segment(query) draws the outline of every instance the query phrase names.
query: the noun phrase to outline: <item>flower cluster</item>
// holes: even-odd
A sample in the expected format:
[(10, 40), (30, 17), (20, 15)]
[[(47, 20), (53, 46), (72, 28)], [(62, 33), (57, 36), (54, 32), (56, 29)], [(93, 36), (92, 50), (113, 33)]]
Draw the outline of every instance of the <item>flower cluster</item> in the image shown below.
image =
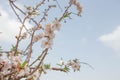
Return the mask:
[(80, 15), (82, 11), (82, 7), (81, 7), (80, 3), (75, 0), (70, 0), (70, 3), (76, 6), (76, 7), (78, 11), (78, 15)]
[[(10, 75), (12, 80), (16, 80), (17, 78), (17, 80), (21, 78), (20, 77), (28, 75), (26, 78), (26, 80), (39, 80), (39, 74), (40, 74), (39, 70), (35, 71), (32, 75), (30, 75), (29, 75), (31, 71), (34, 70), (28, 66), (27, 67), (27, 63), (26, 62), (22, 62), (20, 58), (20, 55), (16, 56), (13, 56), (13, 53), (15, 52), (10, 52), (12, 53), (6, 53), (9, 54), (9, 56), (7, 55), (6, 59), (5, 57), (4, 59), (2, 55), (0, 58), (0, 75), (7, 76), (5, 80), (9, 80), (10, 77), (8, 76)], [(15, 73), (13, 76), (12, 73)]]
[(31, 6), (27, 6), (26, 8), (26, 12), (29, 17), (33, 17), (33, 18), (39, 15), (39, 11), (33, 7), (33, 9)]
[(75, 60), (70, 60), (66, 62), (65, 63), (62, 59), (58, 64), (59, 66), (63, 66), (66, 72), (70, 70), (71, 67), (73, 70), (74, 71), (79, 71), (80, 69), (80, 63), (78, 59), (73, 59)]
[[(50, 22), (49, 21), (50, 16), (49, 16), (48, 12), (51, 11), (52, 7), (60, 7), (59, 2), (55, 3), (57, 4), (51, 4), (55, 2), (51, 2), (54, 1), (58, 1), (56, 0), (42, 0), (40, 1), (32, 7), (28, 5), (25, 4), (25, 9), (22, 9), (18, 7), (15, 3), (17, 0), (8, 0), (10, 4), (11, 8), (14, 12), (21, 24), (20, 27), (20, 29), (16, 37), (16, 42), (12, 48), (7, 51), (3, 51), (0, 46), (0, 80), (24, 80), (22, 79), (29, 80), (40, 80), (40, 78), (41, 74), (45, 73), (46, 75), (47, 71), (45, 70), (53, 70), (58, 71), (67, 72), (71, 69), (74, 71), (79, 71), (80, 69), (80, 63), (78, 59), (70, 60), (66, 62), (62, 61), (60, 61), (59, 65), (58, 63), (59, 67), (53, 67), (49, 64), (44, 64), (45, 61), (43, 60), (45, 59), (47, 54), (48, 54), (49, 49), (51, 49), (53, 44), (53, 41), (56, 35), (55, 34), (56, 31), (60, 31), (62, 20), (63, 20), (71, 15), (72, 11), (69, 11), (73, 4), (74, 5), (78, 11), (78, 16), (79, 16), (82, 10), (81, 6), (77, 0), (67, 0), (71, 2), (68, 2), (69, 5), (66, 8), (66, 4), (65, 7), (64, 5), (65, 9), (62, 13), (63, 14), (59, 14), (55, 17), (51, 19), (53, 20)], [(34, 43), (39, 43), (40, 41), (41, 46), (39, 50), (39, 51), (34, 51), (35, 48)], [(38, 56), (34, 59), (32, 58), (34, 53)], [(26, 45), (20, 44), (24, 39)], [(41, 14), (39, 14), (39, 12), (41, 9)], [(30, 25), (25, 24), (27, 23), (30, 23)], [(48, 6), (46, 7), (48, 8), (44, 7), (42, 6)], [(42, 53), (40, 53), (38, 52), (40, 51)], [(40, 15), (42, 16), (37, 16)], [(32, 28), (31, 26), (32, 24)], [(42, 10), (41, 8), (42, 7)], [(22, 14), (19, 14), (20, 13)], [(22, 49), (23, 48), (25, 49)]]
[(74, 59), (76, 60), (69, 60), (66, 65), (69, 67), (72, 67), (73, 70), (76, 71), (80, 70), (80, 63), (78, 59)]
[(42, 46), (40, 47), (45, 48), (51, 48), (53, 43), (53, 38), (54, 40), (55, 35), (54, 31), (59, 30), (60, 26), (60, 24), (57, 20), (55, 21), (51, 24), (50, 23), (45, 26), (44, 33), (44, 37), (46, 37), (46, 41), (45, 39), (42, 43)]
[(13, 56), (13, 53), (15, 52), (9, 52), (11, 53), (7, 53), (10, 55), (5, 58), (2, 58), (3, 56), (0, 57), (0, 66), (1, 64), (0, 70), (1, 74), (6, 75), (11, 72), (11, 70), (15, 71), (19, 71), (20, 67), (19, 65), (20, 59), (20, 55), (16, 56)]
[(56, 20), (51, 23), (46, 24), (42, 32), (37, 35), (36, 34), (33, 38), (33, 42), (36, 42), (43, 38), (46, 38), (44, 39), (43, 40), (41, 46), (43, 48), (51, 48), (53, 44), (53, 40), (55, 36), (55, 31), (59, 31), (60, 29), (61, 24), (60, 23), (58, 20)]
[(11, 67), (11, 65), (9, 61), (5, 59), (1, 59), (0, 57), (0, 70), (1, 74), (6, 74), (10, 72), (10, 70), (9, 70)]

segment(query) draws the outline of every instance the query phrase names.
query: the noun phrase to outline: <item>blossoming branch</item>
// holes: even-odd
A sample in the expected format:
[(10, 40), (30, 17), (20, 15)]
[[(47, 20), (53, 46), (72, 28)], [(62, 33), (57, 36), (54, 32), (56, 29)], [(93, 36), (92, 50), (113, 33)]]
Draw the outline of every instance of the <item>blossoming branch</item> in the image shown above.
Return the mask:
[[(16, 42), (11, 48), (9, 51), (6, 51), (2, 50), (2, 46), (0, 49), (0, 80), (22, 80), (23, 78), (26, 80), (40, 80), (40, 78), (41, 74), (45, 74), (48, 72), (45, 70), (51, 70), (58, 71), (67, 72), (71, 69), (73, 69), (73, 71), (79, 71), (80, 67), (80, 63), (78, 59), (72, 60), (70, 60), (65, 63), (66, 62), (60, 62), (62, 63), (58, 64), (58, 67), (53, 67), (49, 64), (44, 64), (44, 60), (49, 51), (49, 49), (52, 49), (54, 43), (54, 39), (56, 35), (55, 33), (58, 31), (60, 31), (61, 26), (62, 28), (62, 23), (66, 22), (71, 16), (72, 15), (77, 16), (81, 16), (82, 8), (80, 4), (77, 0), (66, 0), (67, 2), (67, 3), (64, 7), (64, 9), (61, 7), (58, 0), (38, 0), (37, 4), (33, 5), (34, 6), (23, 4), (24, 9), (20, 7), (16, 4), (20, 0), (8, 0), (11, 7), (12, 12), (13, 11), (20, 23), (20, 25), (18, 25), (19, 29), (19, 31), (17, 35), (15, 36), (16, 40)], [(36, 59), (32, 60), (32, 54), (37, 54), (33, 52), (34, 49), (35, 43), (40, 44), (40, 50), (42, 50), (40, 54), (39, 52), (39, 49), (38, 52), (39, 54), (38, 54)], [(51, 11), (55, 9), (56, 8), (58, 9), (56, 10), (62, 9), (61, 13), (56, 17), (53, 16), (52, 20), (48, 20), (50, 19), (49, 16)], [(26, 48), (22, 49), (20, 48), (21, 44), (22, 41), (26, 41), (28, 44), (24, 46)], [(77, 9), (76, 10), (76, 12), (72, 11), (71, 8)], [(27, 25), (26, 23), (31, 23), (29, 24), (33, 26), (32, 27)]]

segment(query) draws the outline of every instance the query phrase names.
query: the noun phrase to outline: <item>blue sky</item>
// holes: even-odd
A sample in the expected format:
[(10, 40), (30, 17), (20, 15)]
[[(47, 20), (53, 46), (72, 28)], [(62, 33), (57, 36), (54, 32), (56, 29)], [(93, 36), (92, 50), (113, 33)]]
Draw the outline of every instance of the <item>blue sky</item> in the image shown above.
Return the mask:
[[(120, 0), (78, 0), (80, 1), (83, 8), (82, 17), (75, 17), (71, 20), (64, 24), (62, 24), (62, 28), (61, 28), (60, 32), (57, 33), (54, 42), (53, 48), (50, 52), (46, 59), (46, 62), (55, 64), (54, 63), (58, 62), (61, 58), (62, 56), (63, 60), (67, 60), (77, 58), (82, 62), (86, 62), (94, 67), (94, 71), (89, 67), (87, 65), (81, 64), (81, 68), (80, 72), (75, 73), (71, 71), (70, 73), (66, 74), (59, 72), (55, 72), (49, 71), (47, 75), (43, 75), (41, 79), (48, 80), (75, 80), (120, 80), (120, 75), (119, 77), (120, 71), (120, 4)], [(2, 34), (0, 34), (0, 45), (1, 45), (6, 49), (11, 45), (10, 41), (14, 42), (10, 36), (17, 32), (18, 28), (13, 26), (17, 26), (18, 23), (16, 23), (15, 16), (11, 17), (8, 13), (12, 12), (7, 10), (7, 6), (9, 8), (7, 4), (4, 0), (0, 0), (0, 9), (2, 16), (0, 16), (0, 32), (2, 32)], [(62, 0), (60, 4), (65, 3)], [(3, 3), (1, 3), (1, 2), (5, 2)]]

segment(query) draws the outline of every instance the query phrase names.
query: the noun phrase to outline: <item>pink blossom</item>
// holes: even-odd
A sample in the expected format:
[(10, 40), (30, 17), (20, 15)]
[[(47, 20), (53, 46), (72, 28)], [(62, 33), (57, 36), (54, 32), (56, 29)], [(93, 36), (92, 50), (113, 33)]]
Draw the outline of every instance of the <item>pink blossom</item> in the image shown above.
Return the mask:
[(33, 74), (33, 80), (40, 80), (39, 77), (40, 74), (38, 70)]
[(51, 48), (53, 44), (52, 40), (50, 40), (46, 39), (48, 40), (43, 40), (42, 43), (41, 47), (44, 48)]
[(60, 22), (58, 20), (54, 20), (56, 21), (53, 21), (52, 30), (55, 31), (55, 30), (59, 31), (61, 26)]
[(71, 0), (71, 2), (70, 0), (71, 4), (76, 4), (76, 0)]
[(11, 67), (11, 65), (8, 59), (0, 59), (0, 64), (4, 66), (0, 67), (2, 68), (1, 71), (3, 75), (4, 73), (4, 75), (10, 72), (10, 70), (9, 70)]
[(74, 63), (76, 62), (72, 63), (72, 67), (74, 71), (76, 71), (80, 69), (80, 67), (79, 63)]
[(39, 34), (34, 36), (33, 38), (33, 42), (36, 42), (43, 38), (43, 33), (41, 33)]
[(51, 24), (47, 24), (45, 27), (44, 32), (44, 36), (49, 38), (52, 39), (55, 37), (54, 31), (52, 29), (52, 25)]
[(24, 70), (20, 70), (20, 71), (17, 76), (18, 77), (24, 76), (25, 75), (25, 71)]

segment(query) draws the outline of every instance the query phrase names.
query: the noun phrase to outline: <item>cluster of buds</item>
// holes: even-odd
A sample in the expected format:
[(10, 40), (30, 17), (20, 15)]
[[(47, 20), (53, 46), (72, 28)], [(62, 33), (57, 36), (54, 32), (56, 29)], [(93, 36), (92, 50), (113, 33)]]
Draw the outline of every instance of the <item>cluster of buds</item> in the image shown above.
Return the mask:
[(39, 11), (37, 9), (30, 7), (32, 6), (27, 6), (26, 8), (26, 12), (29, 17), (35, 17), (39, 15)]

